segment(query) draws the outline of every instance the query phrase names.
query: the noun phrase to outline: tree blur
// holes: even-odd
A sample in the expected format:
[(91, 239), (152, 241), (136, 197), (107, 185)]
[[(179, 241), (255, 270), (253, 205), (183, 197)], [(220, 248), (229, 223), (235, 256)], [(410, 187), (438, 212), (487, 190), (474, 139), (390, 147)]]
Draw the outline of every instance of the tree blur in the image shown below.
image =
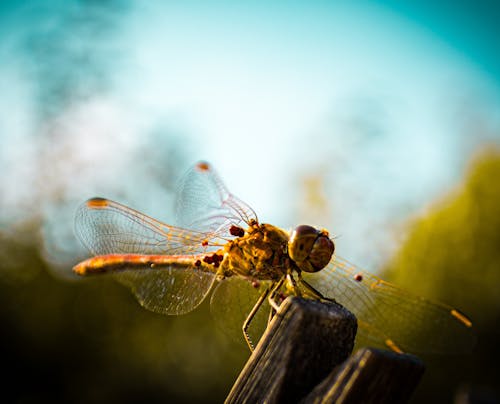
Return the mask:
[[(463, 310), (472, 319), (478, 338), (475, 350), (468, 355), (457, 357), (426, 358), (428, 369), (414, 401), (450, 401), (453, 394), (461, 388), (469, 388), (479, 394), (500, 396), (498, 385), (500, 374), (498, 368), (500, 331), (498, 327), (500, 320), (500, 296), (498, 289), (500, 278), (500, 188), (497, 181), (500, 176), (500, 148), (496, 145), (490, 145), (474, 155), (465, 178), (450, 194), (445, 196), (428, 208), (426, 213), (409, 224), (402, 246), (388, 266), (383, 277), (419, 295), (447, 303)], [(496, 393), (489, 393), (491, 389), (496, 389)]]

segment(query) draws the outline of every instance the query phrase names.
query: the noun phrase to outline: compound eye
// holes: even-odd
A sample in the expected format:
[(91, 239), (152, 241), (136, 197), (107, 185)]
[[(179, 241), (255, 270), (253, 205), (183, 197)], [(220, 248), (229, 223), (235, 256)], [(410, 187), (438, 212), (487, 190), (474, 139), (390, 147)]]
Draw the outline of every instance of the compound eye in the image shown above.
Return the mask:
[(311, 251), (309, 255), (309, 260), (313, 268), (317, 271), (322, 269), (329, 263), (334, 252), (335, 248), (333, 241), (326, 235), (320, 235), (316, 240)]
[(319, 235), (319, 231), (311, 226), (306, 225), (302, 225), (295, 228), (290, 238), (288, 251), (291, 259), (298, 263), (306, 260), (310, 253), (313, 247), (314, 243)]
[(293, 231), (288, 244), (288, 252), (290, 257), (297, 265), (300, 269), (306, 272), (316, 272), (324, 268), (329, 262), (334, 251), (334, 244), (329, 238), (326, 231), (320, 231), (311, 226), (305, 225), (300, 225)]

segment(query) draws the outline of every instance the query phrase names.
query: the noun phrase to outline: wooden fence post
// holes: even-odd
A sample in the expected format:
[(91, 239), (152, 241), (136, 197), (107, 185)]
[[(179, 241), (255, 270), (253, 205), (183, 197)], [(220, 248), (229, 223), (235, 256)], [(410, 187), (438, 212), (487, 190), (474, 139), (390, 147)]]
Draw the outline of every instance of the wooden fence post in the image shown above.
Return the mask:
[(412, 355), (394, 353), (390, 351), (371, 348), (362, 348), (336, 369), (303, 400), (302, 404), (327, 404), (340, 403), (344, 404), (373, 403), (406, 403), (416, 387), (424, 371), (424, 366), (421, 360)]
[(329, 374), (333, 367), (344, 361), (352, 351), (357, 327), (357, 323), (354, 315), (341, 306), (333, 303), (322, 303), (317, 301), (292, 297), (284, 301), (238, 378), (227, 398), (225, 403), (244, 403), (267, 402), (282, 403), (298, 402), (300, 398), (304, 397), (322, 380)]
[[(396, 402), (404, 402), (414, 389), (423, 371), (423, 364), (414, 356), (395, 354), (390, 352), (372, 349), (362, 350), (346, 361), (352, 351), (357, 328), (357, 322), (355, 316), (342, 306), (334, 303), (324, 303), (313, 300), (292, 297), (285, 300), (261, 339), (239, 376), (226, 399), (226, 403), (289, 403), (378, 402), (377, 399), (401, 398)], [(378, 380), (380, 392), (372, 391), (374, 381)], [(367, 400), (368, 394), (362, 394), (367, 388), (374, 400)], [(392, 395), (384, 397), (381, 393), (393, 389)]]

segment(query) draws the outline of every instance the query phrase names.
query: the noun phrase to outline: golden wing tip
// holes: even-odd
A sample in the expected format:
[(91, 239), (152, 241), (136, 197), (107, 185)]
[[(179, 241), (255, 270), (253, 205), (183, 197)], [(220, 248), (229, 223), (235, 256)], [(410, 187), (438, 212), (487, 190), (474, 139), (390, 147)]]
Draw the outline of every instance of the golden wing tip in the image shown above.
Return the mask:
[(452, 309), (450, 312), (452, 316), (453, 316), (457, 319), (467, 327), (470, 328), (472, 327), (472, 323), (471, 320), (457, 310), (456, 309)]
[(404, 353), (402, 349), (393, 341), (390, 339), (386, 339), (385, 342), (386, 346), (390, 348), (392, 351), (397, 353), (400, 354)]
[(201, 161), (196, 164), (196, 169), (198, 169), (200, 171), (207, 171), (211, 168), (209, 163), (205, 161)]
[(93, 209), (100, 209), (109, 206), (109, 200), (100, 197), (96, 197), (88, 200), (86, 202), (87, 207)]

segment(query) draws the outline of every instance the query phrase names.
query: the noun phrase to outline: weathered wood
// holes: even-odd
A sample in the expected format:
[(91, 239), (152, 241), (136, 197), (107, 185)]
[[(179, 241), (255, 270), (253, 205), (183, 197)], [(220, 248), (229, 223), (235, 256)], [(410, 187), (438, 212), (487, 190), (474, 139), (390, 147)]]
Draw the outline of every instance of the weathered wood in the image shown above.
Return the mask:
[(326, 377), (333, 368), (344, 361), (352, 351), (357, 327), (356, 317), (342, 306), (332, 303), (323, 303), (316, 301), (293, 297), (287, 299), (281, 306), (235, 383), (227, 398), (225, 403), (253, 403), (257, 402), (278, 403), (287, 403), (298, 402)]
[(302, 404), (353, 403), (406, 403), (416, 387), (424, 371), (424, 363), (413, 355), (399, 354), (388, 351), (371, 348), (363, 348), (358, 351), (343, 364), (336, 369), (303, 400)]

